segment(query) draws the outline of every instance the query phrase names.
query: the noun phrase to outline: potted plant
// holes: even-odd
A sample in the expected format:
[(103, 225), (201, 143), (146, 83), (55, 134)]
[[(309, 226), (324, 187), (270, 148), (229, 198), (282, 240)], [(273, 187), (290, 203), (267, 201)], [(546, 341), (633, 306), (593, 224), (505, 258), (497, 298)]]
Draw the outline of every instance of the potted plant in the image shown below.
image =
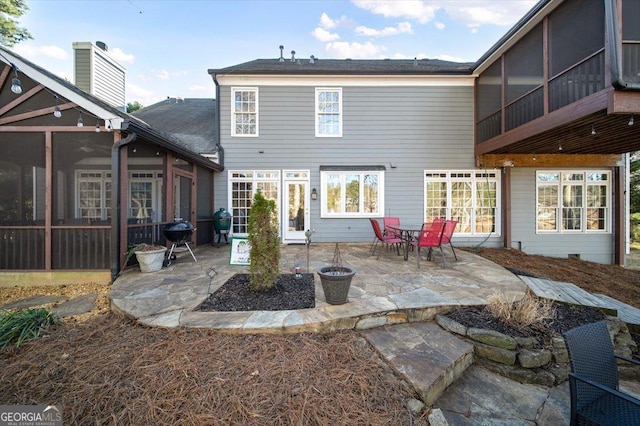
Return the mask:
[(334, 254), (331, 265), (322, 267), (317, 270), (320, 279), (327, 303), (337, 305), (343, 304), (347, 302), (351, 281), (356, 272), (353, 268), (342, 265), (342, 261), (338, 243), (336, 243)]
[(141, 272), (154, 272), (158, 271), (162, 268), (167, 248), (165, 246), (142, 243), (135, 246), (129, 249), (128, 253), (134, 253), (139, 264)]

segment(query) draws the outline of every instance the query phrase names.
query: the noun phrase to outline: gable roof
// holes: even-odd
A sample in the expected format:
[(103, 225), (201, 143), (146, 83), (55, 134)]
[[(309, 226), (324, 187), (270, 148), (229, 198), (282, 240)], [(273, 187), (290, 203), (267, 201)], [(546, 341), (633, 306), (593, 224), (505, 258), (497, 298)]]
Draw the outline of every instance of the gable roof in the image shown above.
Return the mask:
[(272, 74), (338, 75), (342, 74), (375, 75), (388, 75), (392, 74), (409, 75), (471, 75), (473, 63), (459, 63), (432, 59), (394, 60), (388, 59), (377, 60), (329, 59), (314, 59), (312, 63), (311, 59), (297, 59), (293, 61), (286, 59), (282, 61), (278, 59), (258, 59), (240, 64), (218, 69), (208, 69), (209, 74), (250, 74), (257, 75)]
[(142, 120), (154, 128), (170, 135), (180, 142), (184, 147), (200, 154), (214, 154), (218, 151), (216, 147), (217, 133), (215, 122), (216, 108), (216, 99), (204, 98), (169, 98), (165, 100), (143, 108), (131, 114), (137, 118)]
[(0, 45), (0, 63), (8, 63), (8, 65), (17, 67), (19, 75), (23, 74), (33, 80), (72, 102), (89, 113), (100, 119), (111, 122), (112, 129), (138, 133), (154, 145), (174, 152), (197, 164), (210, 169), (219, 171), (223, 170), (223, 166), (209, 160), (191, 149), (175, 137), (153, 128), (143, 121), (135, 117), (80, 89), (68, 81), (56, 75)]

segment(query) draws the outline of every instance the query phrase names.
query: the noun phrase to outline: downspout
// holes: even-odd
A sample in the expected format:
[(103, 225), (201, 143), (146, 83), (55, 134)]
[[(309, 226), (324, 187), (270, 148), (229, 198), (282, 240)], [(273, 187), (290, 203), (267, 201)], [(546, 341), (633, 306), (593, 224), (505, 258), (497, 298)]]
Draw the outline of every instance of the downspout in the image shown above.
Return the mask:
[(132, 132), (128, 134), (125, 138), (118, 141), (113, 144), (111, 154), (111, 188), (112, 193), (111, 206), (112, 215), (111, 216), (111, 249), (110, 253), (111, 261), (111, 277), (112, 283), (116, 279), (120, 271), (120, 230), (122, 225), (122, 221), (120, 216), (121, 198), (120, 184), (121, 180), (120, 159), (121, 161), (121, 148), (133, 142), (137, 139), (137, 134)]
[(216, 74), (211, 74), (213, 80), (216, 88), (215, 90), (216, 102), (216, 112), (214, 120), (217, 136), (217, 145), (219, 164), (224, 167), (224, 149), (221, 144), (220, 114), (220, 86), (217, 80)]
[(609, 49), (609, 55), (611, 67), (611, 74), (612, 86), (617, 90), (640, 90), (640, 83), (636, 83), (626, 82), (622, 73), (622, 58), (620, 50), (622, 45), (621, 43), (619, 29), (619, 22), (617, 18), (617, 11), (616, 4), (617, 0), (609, 0), (605, 2), (605, 13), (607, 37), (609, 41), (608, 45)]

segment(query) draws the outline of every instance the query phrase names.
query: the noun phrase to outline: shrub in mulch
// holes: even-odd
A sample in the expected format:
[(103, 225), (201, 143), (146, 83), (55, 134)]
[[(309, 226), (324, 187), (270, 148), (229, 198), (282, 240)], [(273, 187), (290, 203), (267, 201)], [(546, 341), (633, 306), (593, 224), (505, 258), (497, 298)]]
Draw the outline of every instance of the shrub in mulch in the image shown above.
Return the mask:
[(354, 330), (325, 334), (269, 335), (236, 335), (220, 334), (210, 330), (146, 328), (109, 313), (83, 323), (65, 323), (54, 327), (39, 340), (0, 350), (0, 400), (4, 404), (63, 404), (64, 424), (170, 424), (174, 425), (211, 424), (287, 424), (324, 425), (345, 424), (428, 424), (425, 417), (410, 414), (403, 403), (416, 395), (401, 381)]

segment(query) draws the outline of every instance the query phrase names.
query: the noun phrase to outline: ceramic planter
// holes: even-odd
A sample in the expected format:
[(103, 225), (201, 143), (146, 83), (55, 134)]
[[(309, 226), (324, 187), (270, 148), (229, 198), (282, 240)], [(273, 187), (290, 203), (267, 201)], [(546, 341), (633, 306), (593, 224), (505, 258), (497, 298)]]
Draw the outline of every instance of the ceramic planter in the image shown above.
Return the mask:
[(356, 272), (353, 268), (343, 266), (333, 267), (328, 265), (317, 270), (317, 274), (319, 275), (327, 303), (335, 305), (343, 304), (347, 302), (351, 281)]
[(137, 251), (134, 252), (138, 261), (140, 268), (141, 272), (155, 272), (161, 270), (167, 248), (163, 247), (160, 249)]

